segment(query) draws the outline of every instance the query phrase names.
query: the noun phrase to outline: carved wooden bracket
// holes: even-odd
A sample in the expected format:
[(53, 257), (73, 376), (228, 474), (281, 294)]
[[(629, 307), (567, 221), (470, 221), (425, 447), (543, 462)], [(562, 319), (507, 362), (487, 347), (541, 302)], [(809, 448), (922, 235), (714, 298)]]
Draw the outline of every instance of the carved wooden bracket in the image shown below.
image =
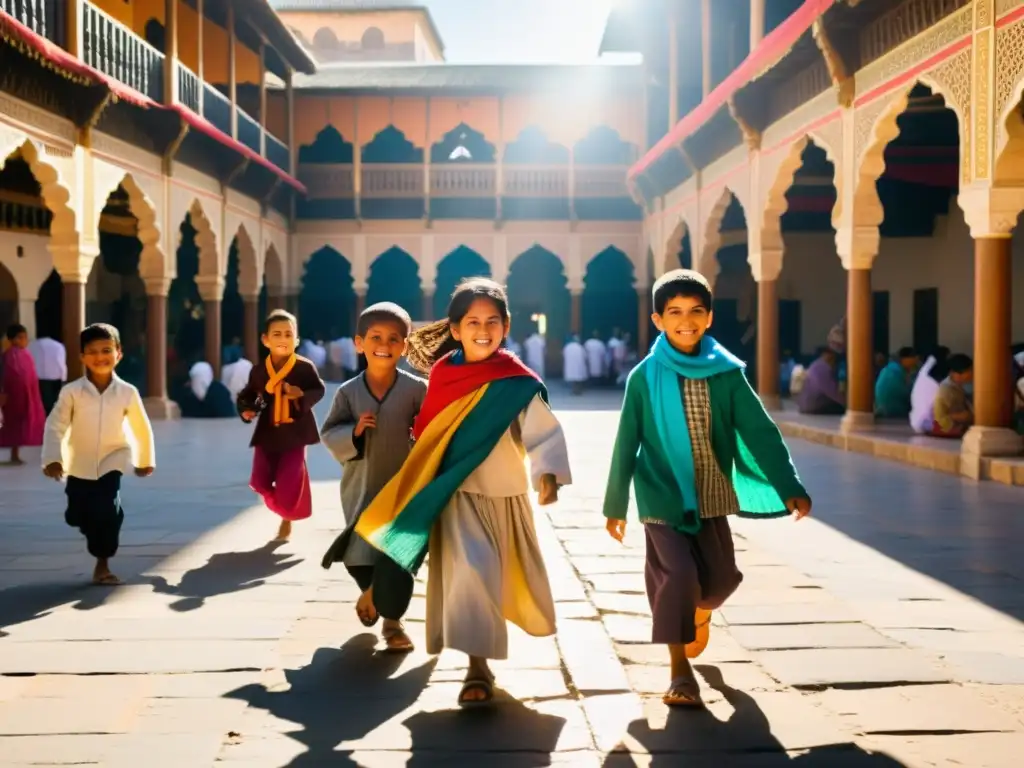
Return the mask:
[(822, 54), (833, 85), (836, 89), (839, 105), (843, 107), (851, 107), (854, 96), (854, 79), (843, 56), (833, 43), (823, 19), (819, 18), (813, 22), (812, 32), (813, 37)]
[(734, 96), (728, 100), (728, 107), (730, 115), (739, 128), (747, 147), (752, 150), (756, 150), (760, 149), (762, 136), (760, 132), (753, 127), (739, 108)]

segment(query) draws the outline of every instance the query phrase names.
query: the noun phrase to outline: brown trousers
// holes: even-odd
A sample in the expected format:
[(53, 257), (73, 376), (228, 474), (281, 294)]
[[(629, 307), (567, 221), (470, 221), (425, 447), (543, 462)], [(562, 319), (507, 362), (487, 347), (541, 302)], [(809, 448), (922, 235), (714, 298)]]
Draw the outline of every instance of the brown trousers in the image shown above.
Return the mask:
[(684, 534), (667, 525), (659, 524), (645, 524), (646, 542), (645, 582), (653, 620), (652, 642), (660, 644), (685, 644), (695, 640), (694, 616), (697, 608), (712, 610), (719, 608), (737, 589), (743, 578), (736, 565), (733, 541), (727, 517), (703, 519), (699, 532), (695, 535)]

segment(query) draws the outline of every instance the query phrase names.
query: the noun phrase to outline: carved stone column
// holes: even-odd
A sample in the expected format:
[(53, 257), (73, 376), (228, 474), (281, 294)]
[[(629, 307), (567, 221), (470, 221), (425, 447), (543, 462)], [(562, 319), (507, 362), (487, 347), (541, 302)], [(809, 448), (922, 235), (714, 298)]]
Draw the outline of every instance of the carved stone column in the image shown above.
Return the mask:
[(871, 269), (880, 244), (880, 234), (877, 226), (863, 225), (847, 225), (837, 230), (836, 237), (837, 250), (847, 274), (846, 351), (847, 373), (847, 410), (840, 423), (840, 430), (846, 433), (872, 430), (874, 426), (873, 400), (874, 396), (873, 304), (871, 282)]
[(262, 321), (259, 315), (259, 296), (254, 297), (243, 297), (244, 316), (243, 339), (243, 346), (246, 359), (255, 364), (259, 361), (259, 351)]
[(418, 319), (425, 321), (432, 321), (434, 312), (434, 302), (435, 294), (433, 290), (428, 290), (424, 289), (422, 292), (421, 309), (420, 313), (421, 317)]
[(958, 201), (970, 226), (975, 246), (974, 293), (974, 424), (965, 435), (961, 448), (961, 473), (976, 479), (980, 477), (984, 457), (1018, 455), (1024, 448), (1024, 440), (1011, 428), (1014, 404), (1014, 391), (1011, 370), (1010, 346), (1012, 342), (1012, 232), (1024, 204), (1024, 187), (993, 188), (985, 184), (975, 184), (961, 191)]
[(147, 311), (146, 340), (146, 365), (147, 371), (144, 404), (148, 415), (154, 420), (166, 420), (180, 418), (180, 410), (177, 404), (169, 400), (167, 394), (167, 295), (171, 279), (164, 279), (150, 279), (146, 281)]
[(70, 381), (82, 376), (84, 371), (83, 365), (81, 360), (80, 335), (85, 326), (86, 318), (86, 282), (73, 282), (68, 278), (63, 278), (62, 303), (63, 334), (67, 357), (68, 379)]
[(778, 279), (758, 281), (757, 327), (756, 332), (757, 345), (756, 360), (758, 393), (766, 407), (770, 409), (778, 409), (782, 406), (779, 392), (780, 380), (778, 293)]
[(638, 323), (636, 345), (637, 353), (640, 358), (646, 355), (650, 347), (651, 303), (651, 289), (647, 287), (637, 287), (637, 302), (638, 310), (637, 319)]
[(26, 328), (30, 339), (35, 339), (37, 335), (35, 308), (37, 298), (21, 298), (19, 295), (18, 308), (18, 322)]
[(765, 31), (765, 0), (750, 0), (750, 37), (749, 48), (751, 52), (758, 46), (763, 38)]
[(200, 296), (203, 302), (205, 321), (205, 334), (204, 357), (213, 369), (215, 378), (219, 378), (221, 373), (222, 357), (222, 299), (224, 287), (224, 279), (219, 277), (210, 278), (201, 276), (196, 278)]
[(581, 341), (585, 340), (586, 336), (582, 327), (582, 290), (575, 289), (570, 291), (571, 301), (571, 312), (570, 331), (580, 335)]
[(355, 303), (353, 308), (353, 312), (351, 332), (353, 336), (357, 331), (359, 318), (366, 307), (366, 287), (359, 287), (355, 289)]

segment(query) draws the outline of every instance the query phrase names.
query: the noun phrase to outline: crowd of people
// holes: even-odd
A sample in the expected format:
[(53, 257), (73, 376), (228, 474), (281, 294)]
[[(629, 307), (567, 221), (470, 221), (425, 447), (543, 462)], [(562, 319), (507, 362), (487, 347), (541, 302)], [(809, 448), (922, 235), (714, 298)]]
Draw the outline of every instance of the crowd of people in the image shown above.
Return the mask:
[[(923, 358), (913, 347), (901, 347), (892, 358), (880, 352), (875, 357), (874, 413), (877, 418), (908, 423), (915, 433), (940, 438), (961, 439), (974, 422), (973, 395), (973, 360), (967, 355), (939, 345)], [(840, 415), (846, 412), (845, 320), (830, 332), (827, 346), (823, 347), (806, 369), (788, 352), (784, 354), (781, 369), (782, 394), (795, 397), (800, 412), (813, 415)], [(1015, 427), (1024, 433), (1024, 350), (1016, 348), (1007, 352), (1012, 358), (1011, 377), (1006, 383), (1015, 395)]]
[[(352, 346), (361, 357), (361, 371), (335, 389), (327, 419), (319, 427), (312, 409), (327, 391), (315, 361), (298, 353), (297, 319), (281, 309), (269, 313), (261, 338), (268, 355), (261, 363), (235, 369), (219, 383), (205, 363), (191, 367), (189, 390), (199, 403), (228, 398), (245, 423), (253, 423), (251, 488), (280, 519), (276, 538), (287, 539), (293, 523), (313, 515), (306, 456), (308, 448), (322, 442), (340, 465), (344, 531), (325, 549), (324, 568), (341, 562), (362, 591), (355, 612), (367, 628), (381, 623), (386, 650), (403, 654), (414, 647), (403, 622), (412, 594), (414, 576), (429, 556), (426, 623), (427, 652), (455, 649), (467, 655), (467, 671), (457, 704), (483, 707), (493, 700), (495, 677), (489, 661), (508, 657), (508, 621), (534, 636), (554, 635), (557, 615), (533, 516), (531, 488), (541, 505), (552, 504), (572, 478), (564, 433), (548, 402), (548, 388), (531, 361), (543, 362), (543, 338), (527, 338), (523, 358), (509, 351), (510, 316), (504, 287), (484, 277), (461, 282), (451, 297), (446, 319), (413, 330), (408, 312), (393, 303), (374, 304), (361, 314)], [(696, 272), (676, 269), (653, 286), (651, 319), (661, 333), (649, 354), (627, 374), (627, 339), (582, 345), (588, 379), (625, 378), (625, 395), (603, 507), (608, 535), (623, 541), (631, 485), (647, 540), (646, 582), (653, 617), (652, 640), (668, 647), (672, 670), (664, 699), (670, 706), (703, 706), (691, 663), (709, 644), (711, 615), (741, 583), (727, 518), (733, 514), (764, 518), (808, 515), (812, 506), (780, 434), (746, 379), (743, 363), (706, 333), (711, 322), (712, 292), (706, 280)], [(80, 333), (84, 376), (62, 387), (44, 427), (40, 390), (33, 374), (25, 374), (25, 331), (14, 328), (4, 367), (25, 386), (34, 385), (35, 411), (28, 417), (21, 413), (28, 390), (7, 393), (3, 413), (20, 437), (43, 442), (42, 469), (48, 477), (66, 481), (66, 523), (81, 530), (95, 563), (93, 582), (107, 587), (121, 583), (110, 569), (124, 519), (119, 482), (127, 471), (145, 477), (156, 467), (153, 433), (137, 390), (114, 373), (122, 354), (117, 328), (96, 323)]]

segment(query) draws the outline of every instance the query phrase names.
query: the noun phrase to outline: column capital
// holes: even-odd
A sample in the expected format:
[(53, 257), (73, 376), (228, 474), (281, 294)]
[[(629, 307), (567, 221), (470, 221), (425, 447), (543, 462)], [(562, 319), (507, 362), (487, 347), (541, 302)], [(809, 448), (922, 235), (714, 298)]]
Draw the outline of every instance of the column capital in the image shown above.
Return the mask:
[(353, 290), (356, 296), (364, 298), (367, 294), (368, 290), (368, 284), (364, 283), (358, 283), (353, 285)]
[(195, 278), (195, 282), (199, 292), (201, 299), (205, 302), (222, 300), (225, 286), (225, 282), (224, 278), (218, 275), (212, 276), (206, 276), (200, 275)]
[(100, 255), (99, 245), (87, 244), (74, 241), (70, 242), (49, 243), (48, 248), (53, 261), (53, 267), (58, 273), (64, 283), (87, 283), (95, 261)]
[(759, 283), (777, 280), (781, 272), (783, 259), (783, 248), (763, 248), (758, 252), (748, 252), (748, 262), (755, 282)]
[(851, 225), (837, 229), (835, 239), (837, 251), (844, 269), (848, 270), (859, 269), (871, 269), (875, 258), (878, 254), (880, 243), (880, 233), (878, 225), (861, 226)]
[(144, 277), (143, 280), (145, 287), (146, 296), (152, 296), (167, 297), (169, 293), (169, 289), (172, 281), (170, 277)]
[(961, 189), (957, 201), (963, 212), (973, 238), (1007, 238), (1011, 236), (1019, 215), (1024, 208), (1024, 186), (1004, 187), (993, 187), (987, 184), (972, 184)]

